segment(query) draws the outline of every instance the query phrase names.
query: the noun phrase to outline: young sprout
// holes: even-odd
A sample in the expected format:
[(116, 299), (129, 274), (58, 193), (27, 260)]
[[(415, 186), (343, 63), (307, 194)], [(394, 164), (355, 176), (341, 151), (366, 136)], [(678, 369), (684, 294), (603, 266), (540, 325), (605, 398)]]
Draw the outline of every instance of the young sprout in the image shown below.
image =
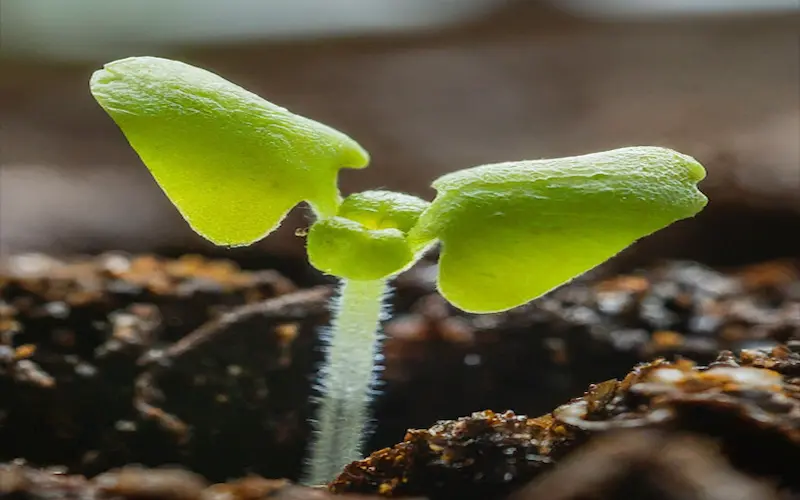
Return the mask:
[(135, 57), (112, 62), (91, 76), (90, 91), (122, 131), (162, 189), (195, 231), (220, 246), (250, 245), (271, 233), (294, 206), (307, 201), (315, 215), (306, 240), (310, 264), (324, 273), (338, 277), (341, 283), (324, 366), (320, 369), (320, 406), (304, 482), (318, 485), (332, 480), (348, 463), (361, 458), (361, 448), (368, 426), (373, 377), (378, 367), (379, 324), (386, 318), (382, 302), (392, 278), (414, 264), (431, 245), (441, 244), (438, 287), (443, 296), (461, 310), (477, 313), (498, 312), (522, 305), (606, 261), (638, 239), (701, 211), (708, 199), (696, 188), (706, 172), (693, 158), (661, 147), (633, 147), (560, 159), (510, 162), (476, 167), (447, 174), (432, 183), (438, 194), (432, 203), (410, 195), (385, 191), (355, 193), (342, 200), (337, 183), (339, 168), (365, 168), (370, 157), (354, 140), (327, 126), (289, 112), (208, 71), (179, 62), (153, 57)]

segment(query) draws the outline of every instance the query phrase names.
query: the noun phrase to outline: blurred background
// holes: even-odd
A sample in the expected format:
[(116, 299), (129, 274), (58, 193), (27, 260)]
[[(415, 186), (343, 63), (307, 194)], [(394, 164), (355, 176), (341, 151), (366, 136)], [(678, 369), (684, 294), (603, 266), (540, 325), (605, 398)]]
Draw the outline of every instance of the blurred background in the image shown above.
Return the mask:
[[(625, 266), (665, 257), (691, 258), (719, 266), (800, 254), (800, 51), (798, 0), (231, 0), (138, 0), (132, 3), (97, 0), (1, 0), (0, 5), (0, 251), (88, 252), (110, 249), (177, 252), (215, 250), (191, 232), (159, 190), (115, 126), (90, 97), (86, 83), (91, 72), (112, 59), (147, 54), (180, 59), (211, 70), (287, 108), (344, 130), (372, 152), (371, 168), (342, 174), (343, 192), (383, 187), (431, 197), (430, 181), (446, 172), (483, 163), (579, 154), (628, 145), (663, 145), (696, 156), (710, 171), (703, 187), (712, 201), (705, 212), (639, 243), (619, 261)], [(293, 232), (306, 224), (304, 210), (297, 210), (280, 233), (243, 252), (290, 257), (301, 253), (303, 242)]]

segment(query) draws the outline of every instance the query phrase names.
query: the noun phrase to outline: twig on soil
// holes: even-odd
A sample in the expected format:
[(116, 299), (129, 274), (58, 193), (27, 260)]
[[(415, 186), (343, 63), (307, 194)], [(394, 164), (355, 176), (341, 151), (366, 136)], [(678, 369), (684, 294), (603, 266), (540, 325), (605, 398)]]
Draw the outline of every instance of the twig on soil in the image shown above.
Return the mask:
[(299, 320), (314, 314), (320, 314), (325, 311), (333, 291), (331, 287), (322, 286), (280, 296), (258, 303), (245, 305), (231, 311), (214, 320), (210, 321), (166, 348), (152, 348), (139, 358), (138, 364), (146, 368), (135, 380), (134, 406), (144, 419), (154, 420), (162, 427), (177, 436), (180, 443), (189, 439), (189, 426), (179, 418), (159, 408), (153, 401), (161, 397), (160, 391), (154, 383), (156, 376), (167, 370), (188, 355), (210, 342), (215, 341), (232, 331), (231, 326), (259, 316), (277, 322)]

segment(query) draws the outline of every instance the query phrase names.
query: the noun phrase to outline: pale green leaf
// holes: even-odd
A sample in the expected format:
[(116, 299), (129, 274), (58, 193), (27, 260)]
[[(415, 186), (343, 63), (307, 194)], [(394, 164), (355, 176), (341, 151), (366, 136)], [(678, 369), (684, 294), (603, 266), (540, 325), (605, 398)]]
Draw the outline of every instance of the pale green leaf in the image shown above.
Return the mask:
[(307, 201), (322, 215), (335, 215), (340, 200), (337, 184), (338, 170), (343, 167), (364, 168), (369, 160), (368, 154), (353, 140), (332, 128), (292, 113), (208, 71), (179, 62), (153, 57), (135, 57), (112, 62), (92, 76), (90, 85), (92, 94), (118, 125), (162, 189), (195, 231), (218, 245), (240, 246), (255, 242), (276, 228), (289, 210), (301, 201)]
[(706, 176), (703, 167), (692, 158), (668, 149), (653, 147), (633, 147), (581, 156), (548, 160), (524, 161), (481, 166), (445, 175), (433, 184), (438, 194), (431, 206), (421, 217), (409, 237), (416, 249), (439, 239), (442, 245), (439, 274), (439, 287), (442, 294), (457, 307), (472, 312), (498, 312), (526, 303), (609, 259), (635, 241), (678, 220), (694, 216), (706, 205), (707, 199), (695, 185)]

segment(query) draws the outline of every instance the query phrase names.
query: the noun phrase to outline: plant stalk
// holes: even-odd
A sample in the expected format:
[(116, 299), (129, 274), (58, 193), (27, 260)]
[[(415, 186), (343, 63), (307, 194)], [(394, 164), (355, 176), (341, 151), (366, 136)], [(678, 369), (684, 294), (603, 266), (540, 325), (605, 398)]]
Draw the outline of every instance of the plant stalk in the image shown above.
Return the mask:
[(362, 458), (361, 449), (370, 424), (369, 407), (373, 392), (373, 383), (382, 357), (379, 353), (380, 323), (385, 314), (383, 300), (388, 291), (388, 280), (358, 281), (342, 279), (339, 297), (334, 303), (334, 317), (328, 340), (327, 355), (319, 376), (320, 389), (322, 393), (304, 481), (308, 485), (323, 485), (334, 479), (347, 464)]

